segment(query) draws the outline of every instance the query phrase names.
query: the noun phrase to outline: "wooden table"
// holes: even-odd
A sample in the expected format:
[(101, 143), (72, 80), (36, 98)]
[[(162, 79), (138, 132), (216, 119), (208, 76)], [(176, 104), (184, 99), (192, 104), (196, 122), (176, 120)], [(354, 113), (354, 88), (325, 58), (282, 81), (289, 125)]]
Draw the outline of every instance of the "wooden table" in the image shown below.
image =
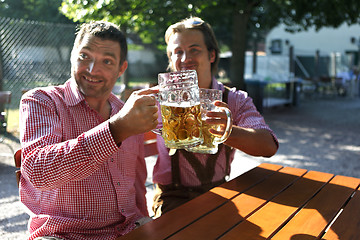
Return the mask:
[(218, 187), (212, 189), (208, 192), (150, 222), (122, 237), (118, 240), (135, 239), (208, 239), (272, 239), (289, 239), (293, 240), (302, 239), (360, 239), (360, 192), (359, 187), (360, 179), (332, 174), (270, 164), (262, 164), (257, 167)]

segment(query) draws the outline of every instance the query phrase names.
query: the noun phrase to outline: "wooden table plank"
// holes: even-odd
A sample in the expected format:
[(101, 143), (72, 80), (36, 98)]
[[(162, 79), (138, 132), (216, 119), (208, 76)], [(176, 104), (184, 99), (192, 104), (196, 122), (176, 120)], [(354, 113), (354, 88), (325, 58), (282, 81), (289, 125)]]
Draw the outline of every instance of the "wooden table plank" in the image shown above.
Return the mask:
[(226, 203), (230, 199), (253, 186), (257, 183), (262, 181), (283, 167), (279, 165), (265, 163), (243, 174), (229, 182), (225, 183), (194, 199), (190, 202), (186, 203), (179, 207), (163, 215), (159, 218), (152, 221), (139, 228), (117, 239), (145, 239), (150, 240), (152, 239), (157, 240), (166, 238), (180, 230), (213, 210)]
[[(283, 192), (277, 196), (252, 215), (223, 236), (221, 239), (240, 239), (244, 240), (263, 239), (268, 238), (277, 230), (281, 227), (283, 223), (297, 212), (298, 208), (302, 206), (324, 186), (333, 176), (332, 174), (311, 171), (309, 172)], [(253, 226), (258, 226), (257, 228)]]
[(233, 199), (214, 211), (195, 222), (170, 238), (171, 239), (214, 239), (227, 231), (227, 230), (241, 221), (270, 199), (278, 194), (304, 174), (306, 173), (306, 170), (286, 167), (282, 169), (269, 177), (265, 181), (258, 184), (244, 193), (237, 196)]
[[(229, 182), (217, 187), (155, 220), (117, 239), (219, 239), (264, 239), (360, 239), (360, 190), (358, 190), (360, 179), (341, 176), (336, 176), (322, 188), (322, 185), (333, 175), (324, 173), (314, 172), (307, 173), (301, 177), (303, 169), (282, 168), (282, 166), (270, 164), (262, 164)], [(329, 229), (325, 234), (324, 229)]]
[(302, 236), (301, 237), (305, 239), (315, 238), (322, 235), (325, 228), (332, 220), (357, 187), (360, 183), (360, 179), (341, 176), (335, 176), (326, 186), (297, 213), (276, 235), (271, 238), (274, 239), (289, 239)]
[(342, 239), (340, 240), (349, 239), (360, 239), (360, 192), (358, 189), (355, 194), (344, 208), (344, 209), (336, 220), (327, 232), (322, 239), (331, 240), (335, 240)]

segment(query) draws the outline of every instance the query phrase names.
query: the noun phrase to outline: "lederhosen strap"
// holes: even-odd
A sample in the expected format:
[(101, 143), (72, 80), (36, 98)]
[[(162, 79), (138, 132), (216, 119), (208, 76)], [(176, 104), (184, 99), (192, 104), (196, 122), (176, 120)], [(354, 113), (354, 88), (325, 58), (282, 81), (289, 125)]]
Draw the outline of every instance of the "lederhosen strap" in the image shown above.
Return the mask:
[(215, 167), (216, 161), (222, 148), (222, 143), (219, 147), (218, 152), (215, 154), (209, 154), (208, 158), (204, 167), (202, 163), (201, 163), (193, 153), (182, 149), (181, 150), (177, 150), (176, 152), (172, 157), (172, 179), (175, 186), (181, 186), (180, 174), (179, 161), (180, 152), (185, 158), (187, 160), (194, 170), (197, 176), (197, 177), (201, 183), (201, 185), (206, 185), (211, 184), (213, 176), (214, 176), (215, 172)]
[[(198, 178), (201, 183), (201, 186), (208, 186), (212, 184), (212, 180), (215, 172), (216, 161), (223, 147), (225, 147), (226, 161), (226, 170), (224, 178), (230, 174), (230, 156), (232, 148), (221, 143), (218, 147), (218, 152), (215, 154), (209, 154), (207, 161), (205, 166), (198, 160), (194, 154), (185, 150), (181, 149), (182, 150), (177, 150), (175, 154), (171, 156), (172, 179), (173, 187), (177, 188), (182, 187), (180, 173), (179, 160), (180, 152), (193, 168)], [(229, 88), (225, 86), (225, 90), (223, 94), (223, 100), (226, 104), (228, 102), (228, 98)]]

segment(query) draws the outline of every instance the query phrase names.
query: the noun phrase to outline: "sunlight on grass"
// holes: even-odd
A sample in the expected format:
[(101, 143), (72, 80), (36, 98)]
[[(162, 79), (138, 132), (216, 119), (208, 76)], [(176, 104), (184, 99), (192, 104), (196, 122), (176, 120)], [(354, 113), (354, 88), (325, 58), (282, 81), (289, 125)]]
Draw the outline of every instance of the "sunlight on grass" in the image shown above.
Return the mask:
[(8, 124), (7, 129), (7, 131), (11, 133), (15, 136), (18, 136), (19, 134), (19, 109), (10, 109), (9, 112), (7, 124)]

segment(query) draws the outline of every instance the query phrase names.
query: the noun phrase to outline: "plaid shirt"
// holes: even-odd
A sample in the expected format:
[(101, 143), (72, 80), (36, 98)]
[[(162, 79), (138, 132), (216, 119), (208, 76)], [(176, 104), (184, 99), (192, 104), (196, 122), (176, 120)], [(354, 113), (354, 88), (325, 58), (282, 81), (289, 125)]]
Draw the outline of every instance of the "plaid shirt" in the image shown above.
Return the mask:
[[(274, 133), (265, 122), (264, 119), (257, 110), (251, 99), (246, 92), (240, 90), (236, 91), (229, 91), (228, 98), (228, 105), (233, 117), (233, 124), (241, 127), (257, 129), (266, 129), (270, 131), (277, 144), (277, 139)], [(157, 138), (158, 144), (157, 144), (159, 153), (158, 158), (153, 171), (153, 179), (154, 183), (158, 183), (164, 185), (172, 184), (171, 161), (168, 151), (169, 151), (165, 146), (163, 138), (158, 136)], [(179, 154), (179, 161), (181, 184), (185, 186), (198, 186), (201, 184), (193, 168), (192, 167), (182, 154)], [(226, 155), (225, 148), (222, 148), (217, 160), (215, 168), (215, 173), (212, 181), (215, 182), (223, 179), (226, 174)], [(205, 167), (206, 161), (209, 155), (205, 154), (193, 153)], [(212, 84), (212, 88), (215, 89), (225, 90), (223, 84), (213, 79)], [(230, 163), (234, 160), (235, 149), (230, 154)], [(161, 122), (161, 115), (158, 120)]]
[[(118, 147), (114, 141), (110, 132), (108, 121), (103, 119), (97, 112), (90, 108), (83, 96), (78, 90), (72, 78), (63, 85), (52, 87), (39, 88), (26, 93), (21, 100), (20, 113), (22, 156), (22, 176), (20, 182), (20, 194), (21, 202), (28, 208), (30, 215), (29, 226), (30, 240), (40, 236), (55, 236), (67, 239), (113, 239), (130, 231), (135, 227), (135, 221), (144, 216), (148, 216), (145, 194), (146, 193), (145, 182), (147, 176), (143, 146), (143, 135), (134, 136), (127, 139)], [(109, 99), (112, 109), (111, 115), (115, 114), (122, 108), (123, 104), (113, 93)]]

